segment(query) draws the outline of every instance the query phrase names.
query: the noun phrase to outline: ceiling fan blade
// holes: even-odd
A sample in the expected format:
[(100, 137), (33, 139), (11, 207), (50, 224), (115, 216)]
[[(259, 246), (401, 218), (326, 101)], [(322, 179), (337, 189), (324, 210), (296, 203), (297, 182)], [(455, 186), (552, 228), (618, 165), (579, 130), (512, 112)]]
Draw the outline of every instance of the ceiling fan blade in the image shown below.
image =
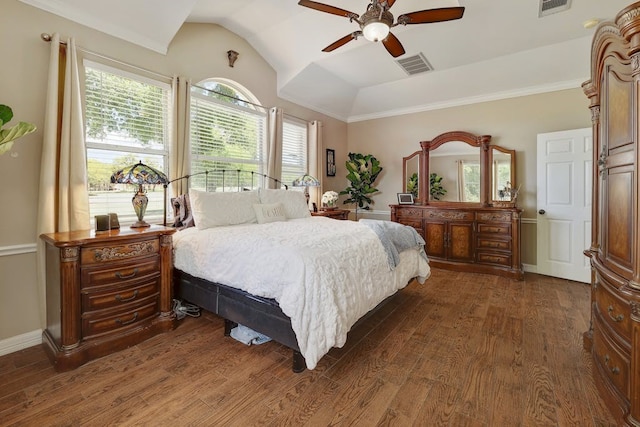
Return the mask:
[(459, 19), (463, 17), (465, 7), (449, 7), (447, 8), (440, 8), (413, 12), (401, 15), (398, 17), (397, 22), (404, 25), (409, 24), (416, 24), (440, 22)]
[(336, 15), (345, 17), (352, 18), (352, 17), (358, 19), (359, 15), (349, 11), (332, 6), (325, 4), (309, 0), (299, 0), (298, 4), (312, 9)]
[(356, 31), (345, 36), (331, 44), (323, 49), (321, 50), (324, 52), (330, 52), (344, 45), (350, 41), (354, 39), (357, 39), (358, 36), (362, 34), (362, 32), (360, 31)]
[(383, 40), (383, 44), (387, 50), (393, 57), (397, 57), (403, 55), (405, 51), (401, 43), (396, 36), (391, 33), (390, 32), (386, 39)]

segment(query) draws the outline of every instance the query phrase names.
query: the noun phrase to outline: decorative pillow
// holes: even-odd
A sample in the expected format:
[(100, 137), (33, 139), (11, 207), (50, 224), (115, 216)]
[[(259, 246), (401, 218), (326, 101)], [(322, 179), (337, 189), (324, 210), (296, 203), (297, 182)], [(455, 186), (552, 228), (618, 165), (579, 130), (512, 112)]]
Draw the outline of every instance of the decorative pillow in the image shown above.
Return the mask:
[(257, 222), (256, 215), (252, 205), (260, 203), (257, 191), (228, 192), (206, 192), (193, 189), (189, 191), (191, 208), (195, 222), (196, 228), (201, 229), (223, 226)]
[(286, 221), (286, 217), (284, 209), (282, 203), (274, 203), (270, 204), (254, 204), (253, 207), (256, 215), (257, 221), (260, 224), (273, 222), (280, 221)]
[(188, 194), (183, 194), (171, 199), (171, 204), (173, 208), (173, 214), (174, 220), (173, 227), (179, 229), (195, 226), (191, 208), (190, 206)]
[(303, 218), (311, 216), (309, 210), (305, 195), (302, 191), (290, 190), (265, 189), (260, 188), (259, 193), (261, 203), (269, 204), (274, 203), (282, 203), (287, 219)]

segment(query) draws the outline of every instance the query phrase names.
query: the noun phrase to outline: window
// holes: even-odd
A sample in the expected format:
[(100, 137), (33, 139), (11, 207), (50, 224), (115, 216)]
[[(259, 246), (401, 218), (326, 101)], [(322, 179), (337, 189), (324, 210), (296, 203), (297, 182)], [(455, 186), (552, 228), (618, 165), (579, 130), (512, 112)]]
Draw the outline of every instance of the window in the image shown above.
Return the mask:
[[(131, 199), (136, 189), (129, 185), (110, 183), (110, 176), (117, 170), (140, 161), (168, 174), (168, 148), (171, 96), (170, 83), (157, 81), (90, 61), (84, 61), (85, 79), (85, 116), (90, 215), (93, 221), (94, 216), (113, 212), (118, 214), (121, 223), (133, 223), (136, 219), (131, 203)], [(157, 185), (146, 188), (149, 201), (145, 218), (149, 223), (153, 220), (162, 221), (164, 193), (162, 185)]]
[(211, 80), (192, 87), (191, 94), (191, 114), (190, 133), (191, 155), (191, 174), (190, 187), (211, 191), (224, 191), (224, 189), (255, 188), (262, 186), (260, 182), (252, 181), (250, 174), (241, 174), (239, 178), (237, 174), (233, 173), (223, 175), (220, 171), (213, 174), (201, 174), (205, 171), (238, 170), (265, 174), (265, 161), (264, 146), (266, 138), (266, 113), (251, 99), (251, 95), (227, 84)]
[(307, 137), (307, 127), (306, 122), (293, 118), (285, 116), (283, 120), (282, 178), (281, 179), (285, 184), (290, 185), (297, 178), (308, 172)]
[(462, 193), (462, 201), (469, 202), (480, 202), (480, 165), (478, 162), (460, 161), (460, 165), (462, 173), (463, 192)]

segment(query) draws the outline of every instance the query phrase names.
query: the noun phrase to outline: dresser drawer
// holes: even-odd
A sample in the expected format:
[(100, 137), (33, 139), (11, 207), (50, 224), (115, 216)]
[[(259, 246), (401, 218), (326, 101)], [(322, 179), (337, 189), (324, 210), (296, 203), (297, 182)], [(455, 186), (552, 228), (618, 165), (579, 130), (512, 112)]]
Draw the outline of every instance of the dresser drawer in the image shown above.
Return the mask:
[(617, 334), (622, 337), (625, 341), (630, 342), (631, 338), (632, 323), (630, 317), (630, 308), (627, 302), (618, 297), (602, 277), (598, 275), (596, 279), (597, 281), (597, 286), (595, 286), (595, 295), (596, 307), (600, 316), (607, 325)]
[(396, 208), (396, 215), (398, 218), (404, 220), (402, 221), (403, 223), (405, 219), (409, 219), (414, 218), (421, 219), (423, 215), (423, 209), (413, 208)]
[(492, 234), (511, 235), (511, 228), (510, 224), (498, 223), (496, 224), (478, 223), (478, 233)]
[(82, 292), (82, 312), (85, 313), (91, 311), (120, 307), (127, 305), (134, 305), (138, 302), (159, 293), (159, 274), (157, 277), (136, 286), (132, 286), (112, 287), (108, 289), (97, 292)]
[(512, 218), (512, 213), (507, 211), (508, 212), (478, 212), (476, 218), (478, 221), (485, 222), (504, 222), (509, 223)]
[[(593, 346), (594, 358), (598, 366), (596, 368), (600, 370), (617, 390), (621, 394), (628, 400), (630, 396), (629, 374), (630, 370), (630, 360), (629, 356), (615, 345), (607, 338), (603, 335), (602, 327), (594, 327)], [(599, 319), (594, 319), (597, 323)]]
[(494, 249), (498, 250), (511, 251), (511, 240), (502, 240), (485, 238), (479, 237), (477, 243), (477, 247), (480, 249)]
[(115, 263), (98, 267), (88, 268), (82, 268), (82, 288), (100, 287), (109, 286), (136, 281), (146, 278), (159, 275), (160, 267), (160, 260), (159, 256), (152, 256), (125, 263)]
[(427, 210), (425, 213), (424, 218), (441, 220), (456, 221), (466, 220), (470, 221), (474, 221), (474, 211), (444, 210)]
[(159, 241), (158, 238), (128, 243), (112, 243), (110, 242), (103, 245), (88, 246), (81, 248), (81, 262), (83, 266), (98, 264), (147, 256), (159, 253)]
[(509, 254), (498, 253), (492, 252), (488, 252), (478, 251), (477, 256), (477, 261), (481, 263), (485, 263), (501, 265), (511, 267), (511, 255)]
[(159, 313), (157, 296), (152, 296), (140, 301), (138, 305), (117, 311), (111, 310), (84, 313), (82, 316), (82, 334), (84, 339), (91, 339), (99, 336), (126, 328), (132, 328), (144, 320), (155, 317)]

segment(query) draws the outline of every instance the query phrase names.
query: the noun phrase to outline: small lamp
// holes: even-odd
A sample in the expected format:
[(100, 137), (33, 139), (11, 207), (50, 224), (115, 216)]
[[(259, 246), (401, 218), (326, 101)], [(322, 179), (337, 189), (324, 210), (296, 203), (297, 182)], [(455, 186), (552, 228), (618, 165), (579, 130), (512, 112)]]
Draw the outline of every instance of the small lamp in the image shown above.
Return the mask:
[(133, 207), (138, 219), (130, 228), (137, 228), (148, 227), (151, 225), (143, 220), (144, 215), (147, 207), (148, 201), (143, 185), (147, 184), (167, 184), (168, 180), (165, 174), (151, 167), (144, 164), (140, 161), (139, 163), (133, 165), (117, 171), (111, 176), (111, 183), (124, 184), (129, 184), (138, 185), (138, 189), (132, 199)]
[(310, 175), (305, 173), (305, 174), (298, 178), (293, 181), (292, 186), (297, 187), (304, 187), (304, 194), (306, 198), (307, 206), (309, 203), (309, 197), (310, 199), (308, 187), (315, 187), (320, 186), (320, 182), (314, 177)]

